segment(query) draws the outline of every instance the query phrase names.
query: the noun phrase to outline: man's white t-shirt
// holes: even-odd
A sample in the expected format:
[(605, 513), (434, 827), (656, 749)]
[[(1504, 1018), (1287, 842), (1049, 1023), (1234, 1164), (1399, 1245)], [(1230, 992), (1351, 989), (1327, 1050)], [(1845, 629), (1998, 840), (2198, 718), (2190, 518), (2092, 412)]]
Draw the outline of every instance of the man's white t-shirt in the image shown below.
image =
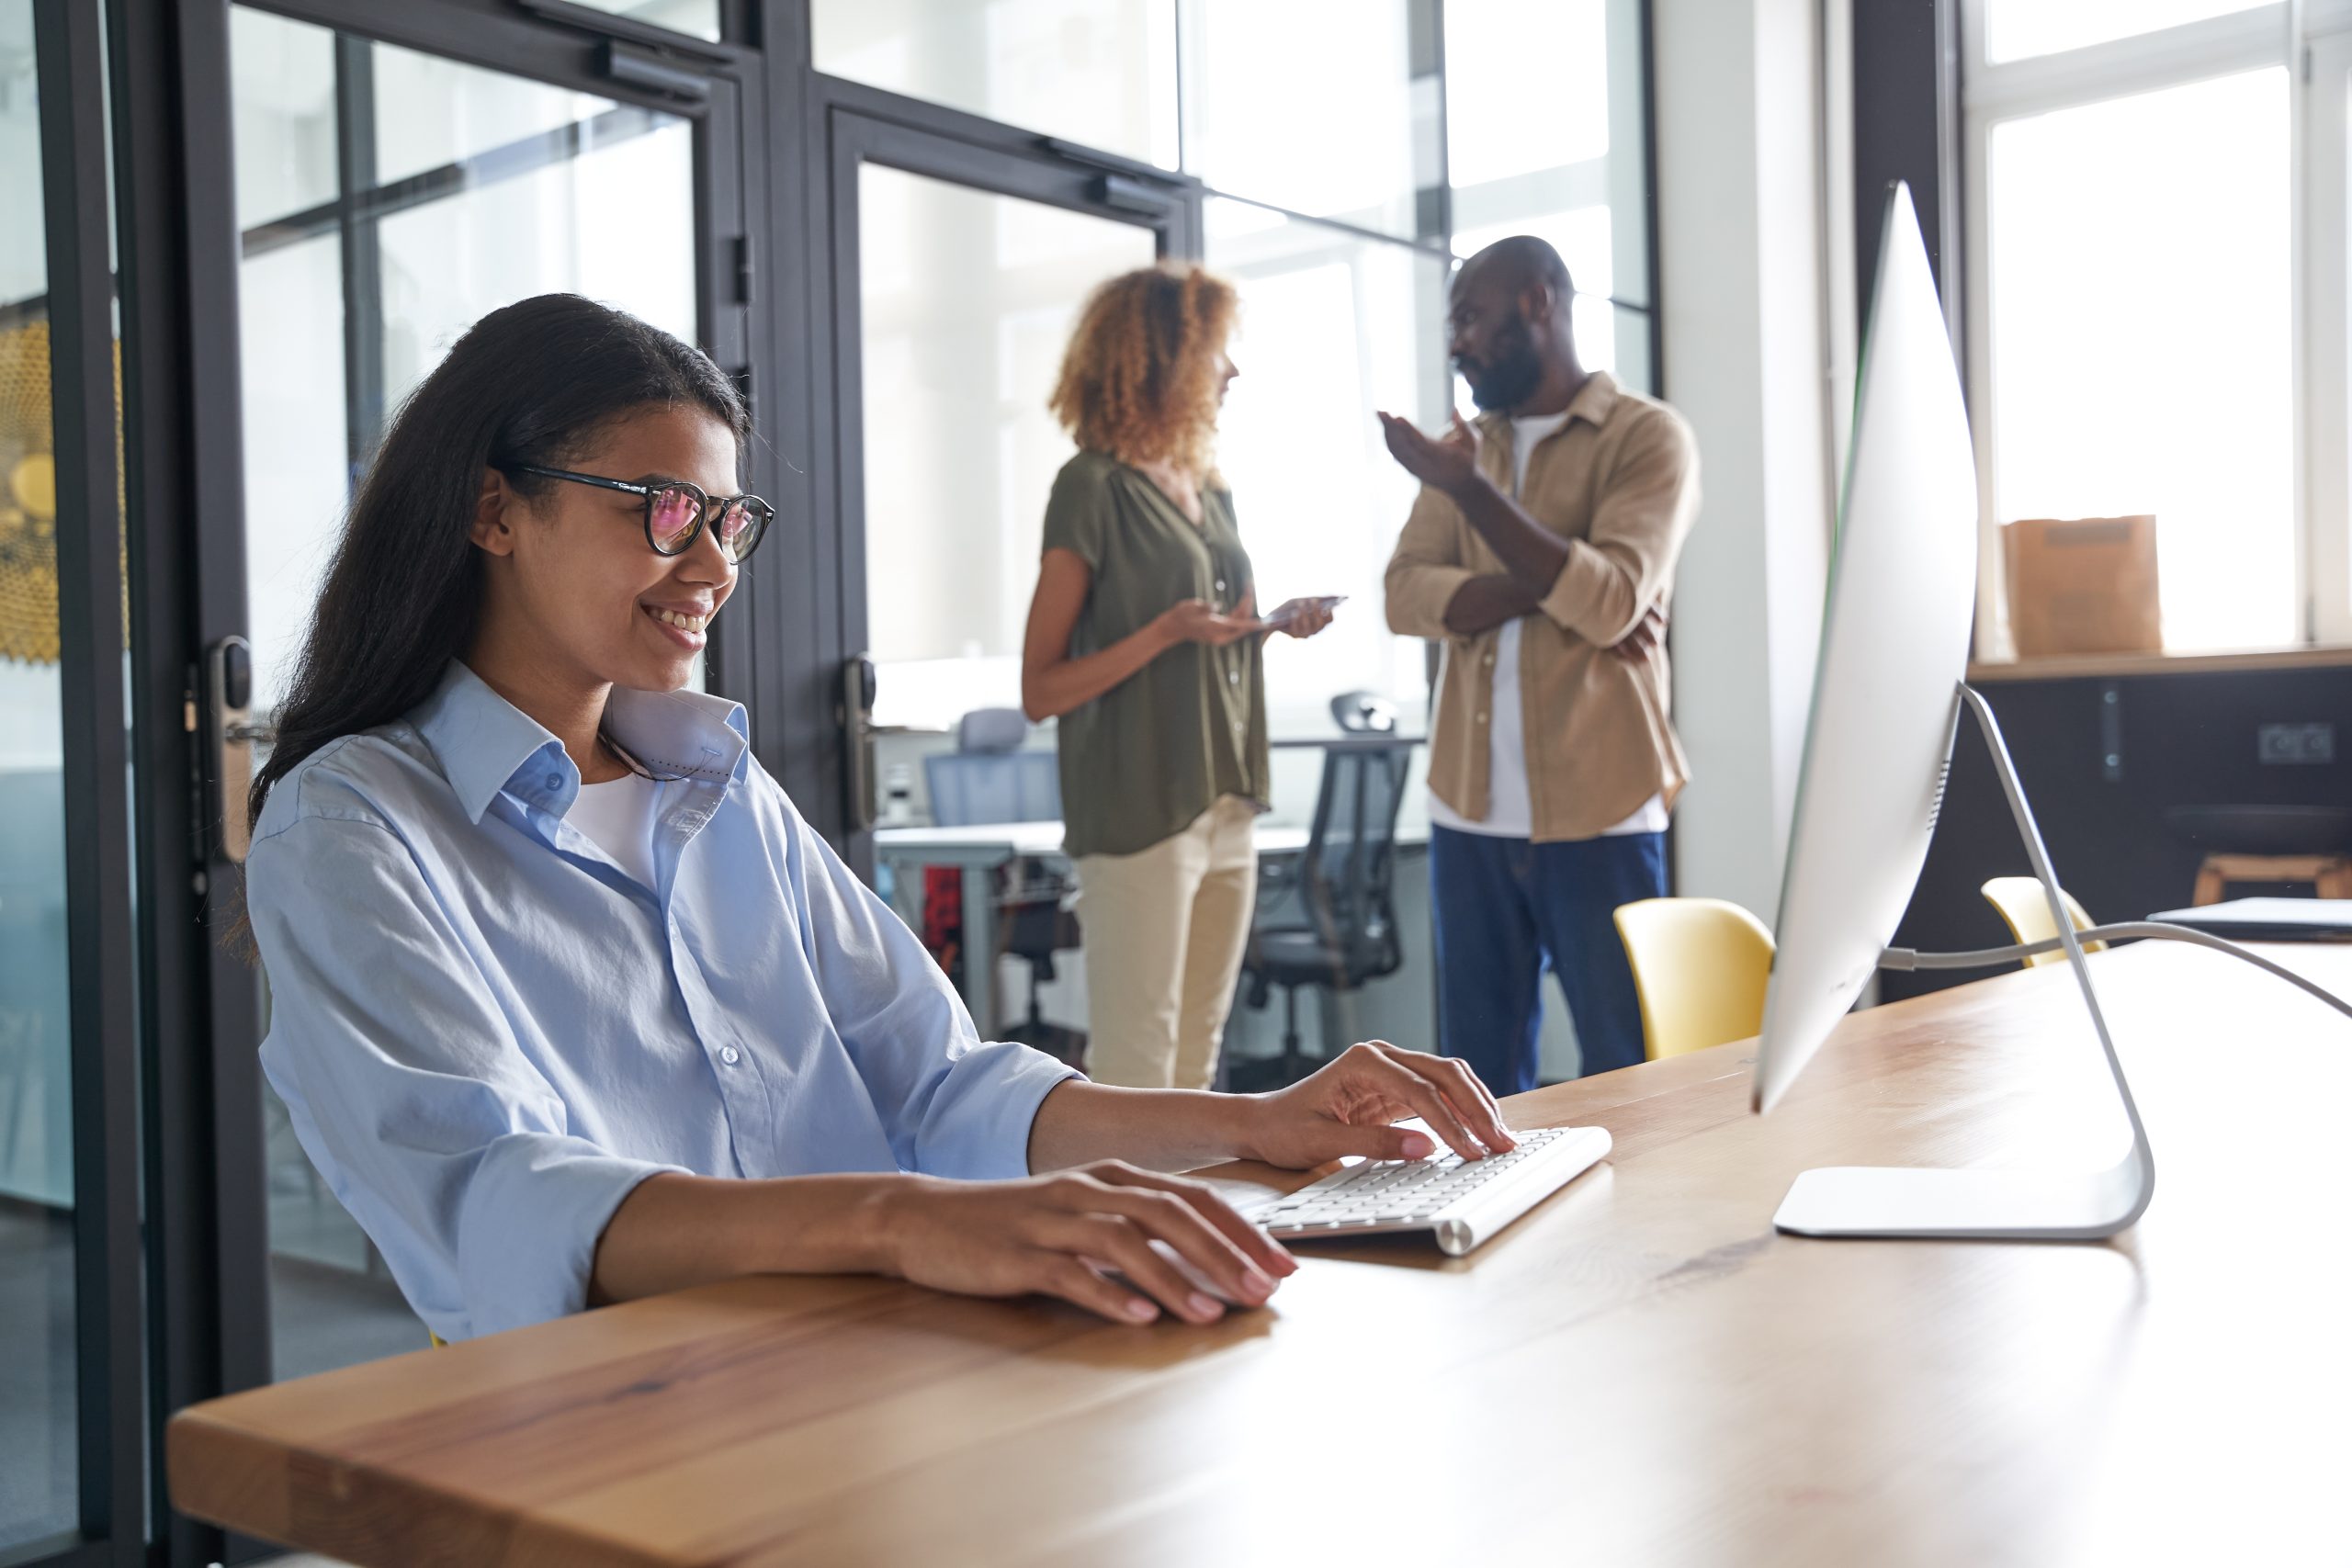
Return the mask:
[[(1429, 807), (1432, 822), (1456, 830), (1485, 835), (1524, 839), (1532, 837), (1532, 800), (1525, 762), (1524, 714), (1520, 682), (1521, 635), (1525, 617), (1507, 621), (1500, 629), (1495, 654), (1489, 712), (1489, 789), (1487, 816), (1480, 821), (1462, 817), (1431, 793)], [(1523, 491), (1531, 454), (1537, 445), (1564, 427), (1570, 416), (1565, 410), (1557, 414), (1513, 418), (1513, 497)], [(1629, 817), (1598, 835), (1602, 837), (1663, 831), (1669, 819), (1661, 795), (1655, 795)]]
[(632, 773), (617, 780), (582, 785), (564, 819), (605, 852), (625, 873), (650, 890), (658, 893), (653, 840), (658, 827), (662, 784), (658, 781)]

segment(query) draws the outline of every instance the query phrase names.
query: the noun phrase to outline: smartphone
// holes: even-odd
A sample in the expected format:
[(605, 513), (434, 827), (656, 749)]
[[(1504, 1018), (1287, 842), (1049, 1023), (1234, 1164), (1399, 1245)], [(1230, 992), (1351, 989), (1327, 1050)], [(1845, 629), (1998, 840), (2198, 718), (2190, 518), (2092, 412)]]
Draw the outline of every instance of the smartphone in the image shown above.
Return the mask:
[(1285, 625), (1304, 609), (1312, 606), (1327, 611), (1346, 601), (1347, 595), (1328, 595), (1303, 599), (1291, 605), (1281, 607), (1263, 618), (1262, 625), (1278, 627)]

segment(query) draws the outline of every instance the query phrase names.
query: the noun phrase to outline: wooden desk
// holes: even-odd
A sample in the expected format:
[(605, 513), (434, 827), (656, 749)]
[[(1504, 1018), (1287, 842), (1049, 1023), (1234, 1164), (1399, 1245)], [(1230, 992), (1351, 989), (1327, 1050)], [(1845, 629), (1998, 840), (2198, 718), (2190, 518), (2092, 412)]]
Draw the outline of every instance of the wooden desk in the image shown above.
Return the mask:
[[(179, 1414), (168, 1433), (174, 1495), (192, 1514), (368, 1564), (1476, 1562), (1516, 1551), (1550, 1563), (2285, 1563), (2342, 1554), (2348, 1336), (2343, 1122), (2352, 1100), (2352, 1023), (2220, 954), (2141, 946), (2092, 959), (2157, 1153), (2160, 1183), (2146, 1220), (2116, 1246), (1824, 1242), (1776, 1235), (1769, 1218), (1794, 1174), (1817, 1162), (2104, 1162), (2121, 1135), (2068, 972), (2049, 966), (1854, 1016), (1772, 1116), (1747, 1113), (1748, 1046), (1731, 1045), (1521, 1097), (1521, 1123), (1600, 1122), (1616, 1134), (1615, 1156), (1467, 1260), (1403, 1242), (1318, 1250), (1266, 1310), (1204, 1329), (1111, 1327), (1048, 1304), (968, 1302), (870, 1279), (766, 1280), (691, 1292), (225, 1399)], [(2352, 986), (2352, 950), (2269, 949), (2335, 987)]]

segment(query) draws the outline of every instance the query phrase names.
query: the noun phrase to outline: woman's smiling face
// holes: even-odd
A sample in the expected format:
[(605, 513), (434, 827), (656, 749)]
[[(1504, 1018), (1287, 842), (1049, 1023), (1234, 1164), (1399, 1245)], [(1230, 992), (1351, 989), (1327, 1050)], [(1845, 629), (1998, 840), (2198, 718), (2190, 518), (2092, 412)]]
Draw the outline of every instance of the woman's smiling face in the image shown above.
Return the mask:
[[(537, 498), (525, 498), (501, 479), (486, 485), (474, 541), (493, 558), (478, 639), (528, 652), (548, 672), (588, 683), (665, 692), (685, 686), (707, 638), (707, 626), (733, 591), (738, 573), (706, 525), (682, 554), (666, 558), (650, 548), (645, 529), (646, 498), (568, 480), (539, 479)], [(562, 465), (570, 471), (633, 483), (690, 482), (715, 497), (737, 492), (738, 446), (727, 424), (697, 406), (650, 406), (616, 419), (582, 454)]]

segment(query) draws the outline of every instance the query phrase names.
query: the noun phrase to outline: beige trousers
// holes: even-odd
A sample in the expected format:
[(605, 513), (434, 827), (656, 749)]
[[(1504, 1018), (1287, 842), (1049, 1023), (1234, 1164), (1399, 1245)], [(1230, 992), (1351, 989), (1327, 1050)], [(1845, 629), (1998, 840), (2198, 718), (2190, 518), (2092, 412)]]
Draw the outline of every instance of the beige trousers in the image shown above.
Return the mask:
[(1133, 855), (1087, 855), (1075, 860), (1089, 1015), (1087, 1069), (1093, 1081), (1120, 1087), (1210, 1089), (1253, 909), (1255, 889), (1254, 802), (1226, 795), (1179, 833)]

